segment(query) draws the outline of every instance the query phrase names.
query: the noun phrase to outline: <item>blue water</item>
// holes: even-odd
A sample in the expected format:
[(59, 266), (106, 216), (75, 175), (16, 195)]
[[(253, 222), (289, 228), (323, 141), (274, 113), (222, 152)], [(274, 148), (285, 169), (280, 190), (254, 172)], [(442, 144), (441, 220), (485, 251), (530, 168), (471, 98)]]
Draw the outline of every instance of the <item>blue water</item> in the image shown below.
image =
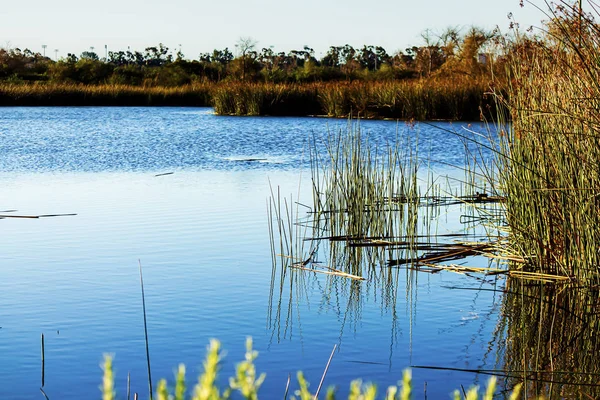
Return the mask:
[[(266, 206), (271, 184), (281, 186), (282, 193), (299, 195), (310, 204), (308, 141), (322, 142), (329, 134), (346, 129), (347, 121), (306, 118), (216, 117), (208, 108), (0, 108), (0, 209), (20, 215), (74, 213), (78, 215), (36, 219), (0, 219), (0, 398), (21, 399), (40, 398), (40, 334), (45, 333), (45, 391), (51, 399), (99, 398), (102, 354), (114, 354), (119, 399), (124, 399), (127, 373), (131, 373), (132, 390), (147, 399), (147, 376), (138, 261), (143, 265), (152, 372), (155, 384), (161, 376), (171, 380), (178, 363), (186, 363), (190, 389), (198, 377), (209, 338), (219, 338), (226, 350), (221, 377), (231, 376), (236, 363), (243, 359), (245, 338), (250, 335), (259, 354), (257, 369), (268, 374), (260, 393), (262, 398), (282, 398), (288, 374), (302, 369), (315, 390), (334, 344), (338, 345), (324, 385), (337, 385), (343, 396), (353, 378), (376, 382), (381, 391), (400, 380), (404, 368), (414, 365), (495, 369), (500, 296), (489, 290), (458, 290), (454, 287), (493, 289), (496, 283), (449, 273), (410, 275), (398, 269), (391, 286), (384, 285), (377, 273), (358, 285), (308, 273), (297, 283), (271, 295), (271, 261)], [(465, 163), (465, 141), (425, 123), (411, 127), (391, 121), (361, 121), (361, 128), (377, 147), (402, 135), (411, 139), (437, 170)], [(452, 390), (486, 379), (470, 373), (413, 369), (415, 398), (423, 398), (426, 381), (428, 398), (448, 398)], [(452, 230), (457, 216), (441, 216), (436, 230)], [(484, 130), (481, 125), (434, 124), (464, 133), (469, 129)]]

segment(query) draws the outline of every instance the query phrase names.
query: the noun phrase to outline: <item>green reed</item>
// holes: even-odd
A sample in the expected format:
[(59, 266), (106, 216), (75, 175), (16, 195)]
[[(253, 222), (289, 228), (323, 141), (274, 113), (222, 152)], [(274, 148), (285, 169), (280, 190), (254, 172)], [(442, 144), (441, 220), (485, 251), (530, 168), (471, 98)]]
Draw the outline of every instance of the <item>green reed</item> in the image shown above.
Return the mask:
[[(482, 210), (485, 218), (490, 219), (494, 209), (484, 205), (478, 210), (478, 203), (485, 202), (474, 191), (487, 188), (481, 182), (486, 175), (476, 172), (474, 164), (467, 165), (464, 169), (468, 182), (459, 184), (462, 191), (473, 191), (469, 196), (452, 195), (429, 170), (425, 180), (418, 151), (418, 133), (410, 128), (400, 131), (392, 142), (377, 146), (372, 143), (370, 135), (361, 130), (359, 123), (349, 122), (347, 128), (330, 134), (323, 140), (311, 140), (310, 148), (312, 203), (310, 208), (291, 197), (282, 197), (279, 190), (272, 192), (268, 206), (270, 239), (273, 262), (267, 321), (267, 326), (278, 340), (290, 333), (295, 318), (299, 320), (300, 304), (311, 286), (317, 285), (323, 293), (323, 301), (334, 303), (345, 323), (339, 329), (359, 323), (365, 298), (378, 298), (383, 308), (391, 312), (392, 343), (395, 339), (399, 321), (396, 311), (400, 283), (406, 282), (406, 297), (413, 306), (413, 285), (417, 280), (417, 271), (438, 272), (445, 266), (432, 267), (433, 259), (440, 263), (480, 254), (487, 244), (456, 244), (452, 240), (465, 238), (481, 222), (465, 222), (465, 232), (442, 234), (436, 232), (436, 216), (451, 209), (468, 208), (476, 221), (475, 215)], [(317, 282), (319, 276), (324, 278), (324, 286)]]
[(579, 13), (577, 6), (570, 7), (565, 4), (550, 11), (551, 22), (546, 26), (547, 34), (535, 39), (520, 37), (513, 45), (513, 55), (510, 63), (511, 83), (508, 89), (510, 101), (506, 102), (512, 122), (510, 129), (501, 126), (499, 186), (507, 197), (506, 216), (510, 231), (512, 252), (528, 260), (527, 269), (531, 271), (568, 277), (579, 285), (600, 285), (599, 263), (600, 259), (600, 154), (600, 103), (600, 66), (597, 61), (600, 57), (600, 31), (590, 15)]
[[(330, 134), (325, 145), (325, 154), (320, 154), (316, 143), (311, 146), (311, 150), (314, 211), (317, 219), (323, 223), (319, 227), (328, 237), (347, 242), (358, 242), (365, 239), (415, 238), (417, 232), (417, 214), (421, 196), (417, 179), (419, 164), (411, 142), (405, 137), (398, 135), (395, 142), (379, 149), (370, 144), (368, 136), (363, 133), (358, 124), (349, 124), (347, 131)], [(360, 263), (348, 263), (354, 267), (351, 273), (361, 275)], [(361, 247), (356, 247), (354, 253), (362, 252)]]

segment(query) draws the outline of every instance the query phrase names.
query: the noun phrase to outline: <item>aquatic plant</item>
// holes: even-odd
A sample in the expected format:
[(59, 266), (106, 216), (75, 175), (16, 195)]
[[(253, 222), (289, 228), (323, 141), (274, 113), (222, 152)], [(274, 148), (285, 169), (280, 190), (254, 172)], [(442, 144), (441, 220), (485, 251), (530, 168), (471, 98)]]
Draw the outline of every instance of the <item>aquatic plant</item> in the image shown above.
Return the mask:
[(336, 117), (384, 118), (426, 120), (438, 119), (455, 120), (479, 120), (483, 111), (489, 117), (493, 99), (485, 94), (489, 89), (487, 80), (470, 78), (454, 79), (431, 78), (420, 80), (376, 82), (360, 82), (362, 81), (292, 84), (254, 83), (242, 83), (234, 82), (217, 85), (213, 93), (213, 103), (216, 114), (231, 115), (321, 115)]
[(0, 82), (0, 106), (210, 106), (214, 106), (215, 112), (221, 115), (257, 115), (290, 116), (320, 115), (332, 117), (388, 118), (426, 120), (436, 119), (459, 120), (480, 120), (481, 110), (489, 110), (493, 100), (484, 94), (489, 90), (487, 81), (482, 78), (445, 79), (432, 78), (420, 80), (377, 82), (346, 81), (336, 82), (288, 83), (250, 83), (246, 82), (196, 83), (177, 86), (138, 86), (122, 84), (103, 84), (89, 85), (68, 83), (42, 82), (27, 84)]
[(512, 124), (509, 128), (501, 122), (501, 133), (498, 162), (500, 166), (499, 186), (506, 197), (506, 216), (510, 231), (510, 251), (527, 262), (512, 266), (521, 270), (563, 278), (562, 283), (575, 283), (586, 287), (600, 284), (600, 214), (597, 210), (600, 206), (600, 151), (598, 102), (600, 98), (600, 66), (597, 61), (600, 57), (600, 31), (592, 16), (579, 9), (579, 5), (561, 2), (548, 12), (549, 20), (542, 35), (535, 38), (517, 35), (510, 67), (509, 101), (499, 98), (509, 111)]

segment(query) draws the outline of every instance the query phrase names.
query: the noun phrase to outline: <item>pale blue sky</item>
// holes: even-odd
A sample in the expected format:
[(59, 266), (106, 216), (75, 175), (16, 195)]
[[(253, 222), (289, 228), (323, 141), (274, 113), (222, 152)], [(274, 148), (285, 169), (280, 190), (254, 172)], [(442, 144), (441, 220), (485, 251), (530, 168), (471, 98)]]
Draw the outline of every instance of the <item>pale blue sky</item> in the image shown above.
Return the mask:
[(100, 56), (104, 56), (104, 45), (110, 50), (128, 49), (139, 50), (162, 42), (173, 50), (181, 46), (186, 58), (197, 58), (200, 53), (228, 47), (233, 50), (236, 42), (240, 37), (251, 37), (258, 42), (258, 48), (273, 46), (275, 51), (287, 51), (308, 45), (316, 50), (318, 56), (332, 45), (350, 44), (357, 47), (366, 44), (381, 45), (390, 53), (420, 42), (420, 33), (426, 29), (439, 32), (449, 26), (467, 27), (473, 25), (491, 29), (498, 24), (506, 32), (508, 25), (507, 13), (511, 12), (522, 25), (539, 25), (544, 16), (532, 6), (519, 7), (519, 0), (347, 0), (343, 1), (321, 0), (288, 1), (284, 0), (219, 0), (215, 1), (195, 0), (107, 0), (94, 2), (82, 0), (37, 0), (19, 1), (6, 1), (0, 9), (0, 46), (27, 48), (42, 52), (42, 43), (47, 45), (46, 55), (54, 57), (54, 49), (59, 49), (59, 58), (70, 52), (78, 55), (93, 46)]

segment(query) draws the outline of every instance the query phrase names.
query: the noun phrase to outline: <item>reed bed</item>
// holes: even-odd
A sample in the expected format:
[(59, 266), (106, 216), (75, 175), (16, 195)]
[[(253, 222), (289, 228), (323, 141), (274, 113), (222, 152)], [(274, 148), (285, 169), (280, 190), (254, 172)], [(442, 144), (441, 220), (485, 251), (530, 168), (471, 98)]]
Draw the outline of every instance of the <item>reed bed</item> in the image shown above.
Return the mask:
[(216, 85), (212, 91), (212, 103), (217, 114), (224, 115), (257, 116), (261, 115), (282, 116), (304, 116), (321, 114), (321, 109), (318, 99), (318, 85), (310, 84), (265, 84), (232, 82)]
[(486, 80), (464, 79), (455, 80), (441, 79), (377, 82), (365, 82), (359, 81), (297, 84), (241, 83), (233, 83), (218, 85), (214, 91), (213, 102), (217, 114), (232, 115), (321, 115), (330, 117), (345, 118), (351, 116), (363, 118), (385, 118), (409, 120), (433, 120), (437, 119), (473, 121), (481, 119), (482, 113), (489, 117), (493, 99), (485, 94), (490, 89)]
[(485, 94), (489, 89), (488, 83), (481, 78), (477, 79), (464, 78), (455, 80), (439, 79), (376, 82), (350, 81), (290, 84), (229, 82), (213, 83), (196, 83), (177, 87), (139, 86), (112, 84), (91, 85), (43, 82), (31, 84), (0, 83), (0, 106), (165, 106), (214, 106), (216, 113), (222, 115), (256, 116), (260, 115), (283, 116), (303, 116), (314, 115), (343, 118), (351, 116), (363, 118), (385, 118), (411, 120), (480, 120), (483, 114), (489, 117), (493, 99)]
[(37, 84), (0, 84), (0, 106), (211, 106), (211, 85), (203, 84), (198, 84), (175, 87), (147, 87), (109, 84), (103, 85), (88, 85), (70, 84), (41, 83)]
[[(423, 163), (418, 154), (418, 135), (412, 130), (399, 131), (395, 140), (379, 147), (370, 141), (370, 135), (360, 130), (360, 123), (350, 121), (347, 128), (330, 134), (322, 142), (312, 141), (310, 147), (312, 202), (303, 204), (292, 196), (283, 197), (279, 191), (273, 191), (267, 205), (273, 263), (268, 311), (268, 326), (278, 340), (286, 337), (294, 323), (295, 306), (316, 286), (323, 291), (324, 300), (333, 304), (347, 304), (343, 311), (344, 329), (360, 322), (364, 298), (379, 299), (382, 309), (390, 311), (393, 343), (400, 322), (396, 312), (400, 284), (406, 283), (406, 298), (414, 296), (412, 289), (419, 272), (434, 273), (444, 271), (466, 274), (490, 275), (493, 281), (508, 271), (498, 269), (498, 244), (489, 242), (490, 237), (475, 234), (478, 225), (500, 208), (501, 197), (478, 193), (474, 189), (483, 186), (472, 177), (461, 191), (476, 194), (450, 195), (450, 187), (443, 188), (430, 172), (421, 172)], [(443, 212), (459, 212), (462, 208), (476, 214), (479, 206), (488, 216), (466, 218), (460, 233), (436, 233), (436, 218)], [(488, 256), (487, 267), (458, 267), (448, 263), (459, 259), (468, 262), (483, 255)]]
[(499, 157), (499, 185), (506, 197), (506, 217), (511, 233), (510, 252), (529, 261), (527, 271), (566, 277), (578, 285), (597, 286), (600, 282), (599, 266), (600, 258), (600, 190), (600, 66), (597, 61), (600, 57), (600, 31), (592, 16), (581, 13), (577, 7), (559, 3), (559, 7), (550, 11), (551, 21), (547, 27), (547, 34), (537, 40), (521, 37), (516, 44), (515, 56), (510, 65), (511, 78), (508, 90), (510, 101), (505, 103), (510, 111), (511, 129), (502, 129)]

